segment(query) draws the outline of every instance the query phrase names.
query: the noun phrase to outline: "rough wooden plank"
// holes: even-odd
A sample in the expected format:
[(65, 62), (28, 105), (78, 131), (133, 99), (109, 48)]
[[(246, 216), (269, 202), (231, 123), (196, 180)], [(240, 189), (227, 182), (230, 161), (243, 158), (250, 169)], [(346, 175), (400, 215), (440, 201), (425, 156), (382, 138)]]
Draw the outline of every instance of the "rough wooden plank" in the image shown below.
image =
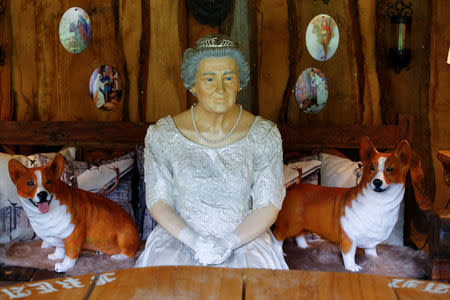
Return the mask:
[(59, 40), (59, 22), (66, 10), (73, 7), (73, 3), (67, 0), (61, 1), (41, 0), (36, 2), (36, 27), (37, 47), (36, 51), (38, 80), (38, 103), (36, 103), (39, 120), (59, 121), (80, 120), (118, 121), (123, 119), (124, 100), (116, 109), (109, 111), (97, 110), (89, 94), (89, 80), (93, 70), (101, 65), (107, 64), (117, 69), (122, 78), (127, 76), (123, 66), (123, 55), (120, 45), (120, 35), (118, 31), (118, 14), (115, 0), (78, 1), (77, 5), (86, 11), (91, 18), (93, 31), (91, 40), (87, 48), (79, 54), (73, 54), (65, 50)]
[(37, 114), (36, 102), (37, 96), (37, 87), (36, 38), (35, 10), (36, 2), (27, 0), (19, 0), (17, 1), (9, 1), (11, 7), (12, 33), (14, 40), (13, 50), (14, 64), (12, 71), (12, 90), (15, 101), (15, 119), (20, 120), (37, 120)]
[(139, 115), (141, 108), (139, 105), (139, 97), (140, 91), (138, 87), (140, 46), (140, 39), (142, 35), (142, 18), (139, 17), (142, 11), (142, 5), (141, 1), (130, 1), (120, 0), (119, 3), (118, 13), (119, 17), (119, 25), (121, 44), (124, 57), (125, 70), (127, 74), (126, 79), (123, 83), (126, 92), (122, 96), (125, 103), (127, 112), (124, 119), (132, 121), (140, 121)]
[(347, 273), (322, 272), (306, 271), (296, 271), (292, 270), (286, 271), (274, 270), (244, 269), (243, 273), (245, 280), (245, 300), (256, 299), (397, 299), (394, 292), (389, 286), (390, 279), (386, 277)]
[(282, 138), (284, 151), (290, 151), (312, 149), (347, 148), (351, 148), (358, 149), (361, 137), (367, 135), (378, 149), (394, 149), (398, 142), (406, 136), (402, 129), (396, 125), (374, 126), (350, 126), (334, 127), (330, 128), (326, 127), (292, 127), (280, 124), (279, 128)]
[(12, 110), (11, 87), (11, 74), (12, 70), (11, 59), (12, 52), (11, 17), (9, 3), (3, 0), (2, 5), (0, 12), (0, 48), (2, 52), (3, 57), (2, 58), (2, 65), (0, 65), (0, 81), (1, 85), (0, 90), (0, 120), (10, 120), (12, 115)]
[(76, 276), (72, 277), (60, 278), (44, 281), (30, 282), (7, 286), (0, 288), (0, 300), (13, 299), (23, 299), (50, 300), (55, 299), (76, 300), (83, 299), (89, 289), (93, 276), (91, 273), (86, 275)]
[(148, 68), (150, 53), (149, 54), (150, 46), (150, 39), (149, 35), (150, 29), (150, 5), (149, 0), (141, 0), (141, 20), (142, 28), (140, 42), (139, 70), (138, 81), (139, 103), (140, 110), (139, 111), (139, 121), (144, 121), (146, 118), (147, 96), (147, 87), (148, 78), (149, 66)]
[[(353, 41), (354, 37), (352, 30), (353, 27), (351, 23), (357, 21), (349, 18), (350, 5), (353, 5), (351, 1), (331, 1), (326, 4), (321, 1), (296, 1), (297, 8), (296, 15), (299, 28), (297, 37), (292, 37), (299, 39), (300, 44), (299, 48), (304, 50), (297, 57), (299, 69), (297, 71), (297, 78), (307, 67), (315, 67), (321, 70), (327, 78), (329, 91), (327, 103), (321, 111), (315, 114), (306, 114), (299, 109), (295, 99), (294, 92), (289, 103), (288, 124), (300, 124), (312, 126), (326, 126), (360, 124), (361, 117), (360, 113), (358, 73), (358, 69)], [(310, 55), (307, 49), (305, 39), (306, 30), (311, 20), (319, 14), (326, 14), (334, 19), (339, 29), (339, 45), (333, 57), (325, 61), (317, 61)]]
[(358, 1), (359, 22), (361, 31), (364, 66), (364, 74), (360, 74), (364, 79), (364, 90), (363, 105), (364, 109), (362, 123), (366, 125), (379, 125), (382, 123), (380, 101), (380, 89), (376, 69), (376, 57), (375, 53), (376, 47), (375, 43), (376, 9), (377, 5), (375, 1)]
[(289, 72), (288, 68), (289, 42), (288, 12), (287, 1), (283, 0), (259, 0), (257, 3), (257, 31), (258, 57), (259, 61), (257, 66), (258, 70), (258, 110), (260, 115), (270, 120), (275, 121), (277, 120), (282, 103), (283, 94), (287, 83)]
[(104, 285), (96, 285), (89, 298), (90, 300), (99, 299), (210, 299), (241, 299), (242, 293), (242, 284), (241, 271), (237, 269), (214, 268), (198, 267), (188, 267), (181, 266), (177, 267), (154, 267), (119, 270), (109, 277), (115, 279)]
[(180, 44), (184, 39), (180, 37), (179, 26), (180, 18), (179, 14), (182, 10), (179, 4), (180, 0), (174, 1), (150, 1), (149, 12), (142, 12), (150, 15), (150, 53), (148, 69), (148, 79), (146, 85), (147, 92), (146, 115), (146, 121), (155, 121), (169, 114), (176, 114), (186, 108), (186, 91), (183, 86), (180, 74), (181, 70), (182, 54), (185, 46)]
[(0, 144), (19, 145), (72, 145), (89, 146), (103, 148), (112, 148), (121, 146), (126, 147), (133, 147), (138, 144), (143, 144), (147, 128), (149, 123), (140, 122), (136, 123), (128, 122), (40, 122), (36, 121), (30, 122), (16, 122), (0, 121)]
[[(12, 122), (0, 121), (0, 144), (21, 145), (65, 145), (70, 143), (75, 145), (98, 146), (105, 148), (109, 146), (130, 146), (143, 143), (146, 131), (150, 123), (142, 122), (43, 122), (35, 121), (31, 122), (21, 121)], [(369, 136), (374, 144), (381, 149), (393, 149), (402, 138), (409, 138), (411, 125), (406, 121), (402, 121), (399, 125), (365, 126), (317, 127), (294, 127), (287, 125), (280, 125), (279, 129), (281, 133), (285, 151), (289, 150), (331, 148), (358, 148), (360, 139), (364, 135)]]
[(284, 91), (281, 108), (279, 115), (278, 120), (282, 125), (287, 123), (289, 103), (293, 93), (297, 79), (298, 68), (299, 69), (297, 57), (300, 55), (299, 39), (297, 38), (299, 33), (299, 28), (297, 20), (297, 8), (296, 1), (292, 0), (287, 1), (288, 7), (289, 29), (290, 38), (289, 39), (289, 75), (286, 87)]

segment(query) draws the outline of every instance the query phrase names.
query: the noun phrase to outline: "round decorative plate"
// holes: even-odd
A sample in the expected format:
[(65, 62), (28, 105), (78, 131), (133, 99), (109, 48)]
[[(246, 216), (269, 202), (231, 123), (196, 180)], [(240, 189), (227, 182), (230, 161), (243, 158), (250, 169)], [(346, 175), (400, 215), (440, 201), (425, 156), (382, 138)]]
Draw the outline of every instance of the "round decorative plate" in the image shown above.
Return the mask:
[(327, 81), (324, 74), (320, 70), (316, 68), (308, 68), (302, 72), (298, 78), (295, 89), (295, 96), (300, 109), (306, 113), (311, 114), (318, 113), (325, 105), (327, 101), (328, 95), (328, 88)]
[(102, 65), (95, 69), (92, 74), (90, 78), (89, 87), (90, 94), (92, 98), (93, 102), (98, 109), (107, 110), (111, 110), (115, 108), (120, 102), (122, 93), (122, 85), (120, 77), (118, 71), (114, 67), (107, 65)]
[(311, 56), (315, 59), (321, 61), (325, 61), (331, 58), (335, 53), (338, 47), (339, 41), (339, 31), (338, 27), (333, 18), (329, 16), (324, 14), (320, 14), (312, 19), (307, 28), (306, 33), (306, 42), (307, 48)]
[(64, 48), (68, 51), (72, 53), (79, 53), (83, 51), (88, 45), (90, 41), (92, 34), (92, 25), (91, 20), (89, 16), (82, 8), (76, 7), (72, 7), (65, 12), (60, 21), (59, 28), (59, 34), (60, 40)]

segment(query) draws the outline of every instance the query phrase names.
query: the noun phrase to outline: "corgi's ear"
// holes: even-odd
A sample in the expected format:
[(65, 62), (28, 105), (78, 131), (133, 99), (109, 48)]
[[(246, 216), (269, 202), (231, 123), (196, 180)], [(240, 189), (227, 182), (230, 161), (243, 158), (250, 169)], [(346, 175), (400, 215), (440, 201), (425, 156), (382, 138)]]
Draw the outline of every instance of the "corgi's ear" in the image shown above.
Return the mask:
[(53, 158), (53, 159), (51, 163), (49, 164), (47, 168), (48, 168), (50, 173), (53, 177), (54, 178), (59, 178), (61, 175), (64, 169), (65, 165), (65, 161), (63, 156), (59, 153)]
[(367, 161), (374, 157), (377, 153), (377, 151), (375, 147), (367, 136), (363, 136), (361, 139), (360, 144), (360, 159), (363, 161)]
[(399, 143), (393, 153), (400, 161), (403, 165), (408, 166), (409, 166), (411, 161), (412, 153), (410, 146), (407, 140), (405, 139)]
[(10, 159), (8, 163), (8, 168), (11, 179), (15, 185), (16, 184), (22, 176), (27, 173), (27, 168), (21, 164), (18, 160), (14, 159)]

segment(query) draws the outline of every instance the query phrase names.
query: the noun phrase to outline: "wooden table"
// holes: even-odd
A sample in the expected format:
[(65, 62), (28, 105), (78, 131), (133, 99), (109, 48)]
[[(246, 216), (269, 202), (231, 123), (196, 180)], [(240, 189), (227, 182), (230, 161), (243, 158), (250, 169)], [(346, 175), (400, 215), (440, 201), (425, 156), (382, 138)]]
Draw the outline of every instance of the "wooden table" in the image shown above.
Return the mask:
[(0, 299), (90, 299), (238, 299), (396, 299), (450, 299), (450, 284), (438, 282), (362, 274), (288, 270), (284, 271), (261, 269), (234, 269), (203, 267), (186, 267), (152, 267), (136, 269), (126, 269), (113, 272), (106, 272), (99, 275), (85, 275), (0, 287)]

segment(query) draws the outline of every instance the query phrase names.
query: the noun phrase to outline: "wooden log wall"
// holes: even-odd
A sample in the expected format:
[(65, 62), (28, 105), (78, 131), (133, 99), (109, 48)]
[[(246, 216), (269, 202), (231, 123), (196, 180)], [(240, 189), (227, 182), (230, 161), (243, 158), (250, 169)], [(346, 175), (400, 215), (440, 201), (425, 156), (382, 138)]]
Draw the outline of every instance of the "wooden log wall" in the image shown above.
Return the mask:
[[(183, 51), (204, 34), (220, 32), (230, 35), (241, 44), (251, 66), (251, 83), (239, 96), (239, 101), (248, 110), (276, 122), (280, 119), (286, 123), (316, 126), (393, 124), (398, 113), (411, 113), (415, 119), (415, 148), (422, 157), (430, 189), (434, 193), (434, 174), (438, 179), (441, 168), (435, 158), (437, 149), (450, 148), (447, 119), (449, 98), (447, 66), (441, 65), (438, 59), (449, 50), (441, 43), (448, 40), (448, 28), (444, 25), (450, 14), (446, 0), (407, 0), (413, 7), (413, 21), (410, 33), (412, 56), (410, 67), (398, 74), (386, 68), (386, 46), (390, 23), (386, 15), (386, 4), (391, 0), (373, 1), (349, 0), (345, 1), (301, 0), (234, 0), (231, 11), (225, 20), (217, 27), (202, 25), (192, 16), (184, 0), (143, 0), (137, 1), (115, 0), (15, 0), (5, 2), (5, 9), (0, 15), (0, 46), (6, 53), (5, 65), (0, 66), (0, 119), (56, 121), (154, 121), (168, 114), (175, 114), (189, 107), (195, 100), (183, 87), (180, 72)], [(300, 73), (308, 67), (317, 67), (327, 76), (329, 90), (328, 103), (318, 114), (306, 115), (298, 109), (292, 90)], [(306, 47), (305, 31), (312, 18), (321, 13), (331, 16), (338, 24), (340, 37), (339, 46), (332, 58), (324, 62), (313, 60)], [(122, 103), (113, 111), (97, 110), (89, 95), (89, 79), (94, 69), (103, 64), (113, 65), (119, 72), (123, 83)], [(61, 46), (58, 32), (59, 22), (64, 12), (74, 6), (82, 7), (91, 17), (93, 30), (92, 38), (87, 48), (79, 54), (71, 54)], [(443, 182), (437, 181), (439, 196), (445, 198), (440, 188)], [(284, 117), (281, 113), (283, 105), (287, 108)]]

